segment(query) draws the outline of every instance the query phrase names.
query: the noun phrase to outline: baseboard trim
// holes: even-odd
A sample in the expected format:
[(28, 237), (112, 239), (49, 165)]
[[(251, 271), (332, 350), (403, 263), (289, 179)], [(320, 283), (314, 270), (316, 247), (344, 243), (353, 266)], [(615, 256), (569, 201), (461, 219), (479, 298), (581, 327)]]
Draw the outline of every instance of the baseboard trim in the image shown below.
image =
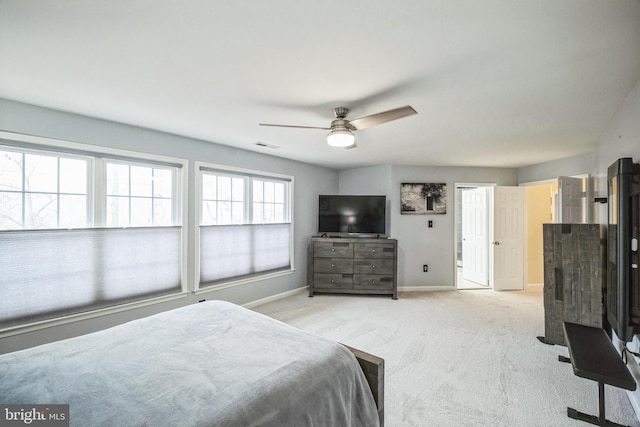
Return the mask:
[(308, 286), (303, 287), (281, 293), (274, 295), (261, 299), (249, 302), (245, 304), (242, 304), (242, 306), (249, 309), (260, 305), (272, 302), (291, 296), (308, 291)]
[(408, 286), (404, 287), (398, 287), (398, 292), (416, 292), (437, 291), (451, 291), (455, 290), (455, 286)]
[[(281, 293), (261, 299), (242, 304), (242, 306), (249, 309), (264, 304), (276, 301), (296, 294), (308, 292), (308, 287), (304, 286), (299, 288)], [(408, 287), (398, 287), (398, 292), (420, 292), (443, 291), (452, 291), (456, 289), (452, 286), (410, 286)]]

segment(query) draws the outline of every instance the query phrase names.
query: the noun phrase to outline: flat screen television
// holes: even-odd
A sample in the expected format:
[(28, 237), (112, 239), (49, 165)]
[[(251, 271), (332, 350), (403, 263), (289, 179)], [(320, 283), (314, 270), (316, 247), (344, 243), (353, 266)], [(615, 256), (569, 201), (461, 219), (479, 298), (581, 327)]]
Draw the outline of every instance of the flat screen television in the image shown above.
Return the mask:
[(606, 301), (607, 321), (619, 339), (625, 342), (631, 342), (635, 334), (640, 334), (640, 291), (639, 270), (640, 258), (638, 249), (640, 233), (640, 165), (633, 163), (631, 158), (622, 158), (613, 163), (608, 170), (608, 218), (607, 241), (607, 284)]
[(348, 235), (367, 235), (384, 236), (386, 232), (386, 196), (380, 195), (319, 195), (319, 201), (318, 232), (322, 234), (341, 236)]

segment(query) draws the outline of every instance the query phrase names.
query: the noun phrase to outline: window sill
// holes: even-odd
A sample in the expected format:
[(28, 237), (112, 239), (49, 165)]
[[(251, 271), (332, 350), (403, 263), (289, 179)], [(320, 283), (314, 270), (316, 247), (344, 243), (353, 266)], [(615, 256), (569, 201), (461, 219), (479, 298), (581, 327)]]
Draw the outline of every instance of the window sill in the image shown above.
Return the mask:
[(240, 279), (199, 288), (193, 291), (194, 294), (198, 295), (211, 292), (234, 287), (243, 285), (259, 281), (263, 281), (269, 279), (280, 277), (292, 274), (295, 272), (295, 269), (290, 269), (261, 275)]
[(180, 293), (123, 304), (115, 306), (67, 316), (11, 327), (4, 329), (0, 329), (0, 338), (12, 336), (39, 330), (47, 328), (59, 326), (71, 323), (95, 318), (139, 308), (179, 299), (186, 298), (190, 292), (180, 292)]

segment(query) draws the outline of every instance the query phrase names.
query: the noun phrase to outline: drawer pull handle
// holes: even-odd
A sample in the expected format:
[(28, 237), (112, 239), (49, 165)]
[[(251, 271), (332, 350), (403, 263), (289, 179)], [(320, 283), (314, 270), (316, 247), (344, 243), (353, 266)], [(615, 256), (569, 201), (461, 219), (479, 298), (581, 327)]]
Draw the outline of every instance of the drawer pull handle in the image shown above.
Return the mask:
[(331, 281), (332, 284), (336, 282), (335, 281), (333, 278)]
[(335, 252), (335, 248), (332, 248), (331, 251), (334, 252)]
[(376, 268), (376, 266), (374, 265), (372, 265), (372, 268)]
[(372, 253), (375, 253), (377, 251), (374, 249), (373, 248)]
[(335, 264), (331, 264), (331, 268), (334, 268), (335, 266)]
[(376, 284), (374, 279), (373, 281), (372, 279), (372, 285), (375, 285)]

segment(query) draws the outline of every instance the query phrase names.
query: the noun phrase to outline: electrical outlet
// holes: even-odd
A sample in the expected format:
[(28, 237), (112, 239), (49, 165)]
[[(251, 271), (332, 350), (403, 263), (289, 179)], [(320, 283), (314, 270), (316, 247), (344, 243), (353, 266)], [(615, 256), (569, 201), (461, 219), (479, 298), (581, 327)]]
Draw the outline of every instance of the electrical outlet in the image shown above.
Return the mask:
[(428, 228), (432, 228), (433, 226), (433, 222), (434, 221), (430, 220), (428, 222)]
[(428, 265), (424, 264), (426, 265), (423, 265), (423, 272), (428, 272)]

